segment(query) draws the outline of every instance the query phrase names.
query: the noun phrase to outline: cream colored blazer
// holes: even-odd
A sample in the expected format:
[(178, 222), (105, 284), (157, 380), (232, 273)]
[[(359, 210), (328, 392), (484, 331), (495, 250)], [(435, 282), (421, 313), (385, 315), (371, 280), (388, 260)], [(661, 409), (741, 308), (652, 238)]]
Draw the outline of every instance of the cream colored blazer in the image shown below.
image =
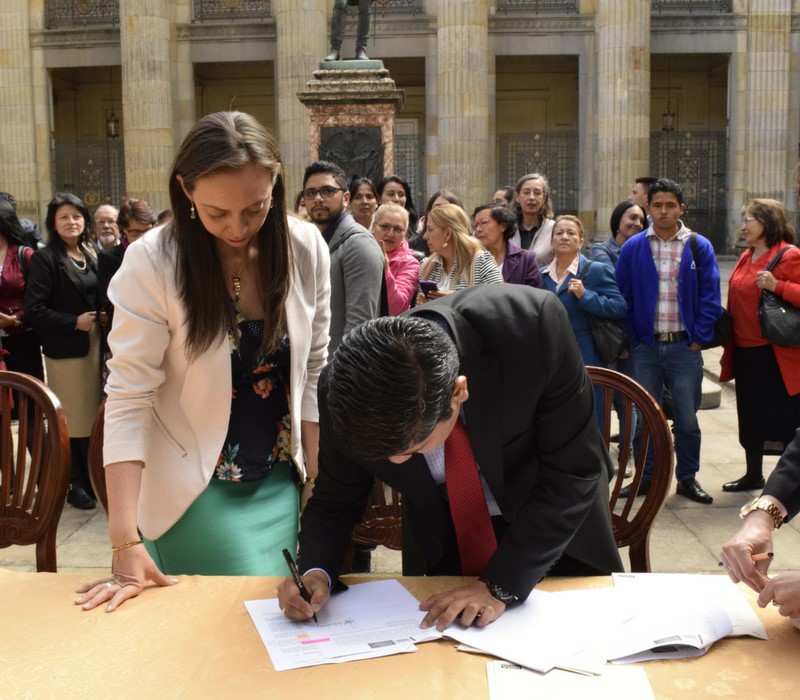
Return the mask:
[[(115, 308), (113, 328), (108, 340), (113, 356), (109, 364), (105, 417), (104, 464), (136, 460), (144, 463), (138, 506), (138, 526), (147, 539), (156, 539), (168, 531), (206, 487), (213, 474), (227, 432), (231, 399), (231, 346), (226, 336), (191, 363), (185, 353), (187, 315), (176, 286), (174, 256), (164, 252), (162, 245), (163, 228), (154, 229), (127, 249), (122, 265), (110, 283), (108, 295)], [(301, 420), (318, 422), (317, 381), (327, 357), (330, 297), (329, 258), (327, 247), (315, 226), (290, 217), (293, 270), (286, 311), (291, 353), (290, 405), (293, 455), (300, 475), (305, 476), (301, 441)]]

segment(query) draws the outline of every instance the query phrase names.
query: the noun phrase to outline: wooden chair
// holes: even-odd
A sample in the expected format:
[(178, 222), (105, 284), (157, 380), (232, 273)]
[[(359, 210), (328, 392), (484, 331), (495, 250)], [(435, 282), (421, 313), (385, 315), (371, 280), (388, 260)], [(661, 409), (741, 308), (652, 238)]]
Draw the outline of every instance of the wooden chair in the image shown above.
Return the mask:
[(354, 527), (353, 536), (353, 543), (365, 546), (375, 546), (382, 545), (394, 550), (402, 550), (402, 522), (400, 498), (399, 492), (387, 486), (381, 481), (376, 479), (375, 486), (366, 508), (361, 522)]
[[(653, 522), (664, 505), (672, 480), (673, 466), (673, 442), (669, 426), (659, 404), (642, 386), (630, 378), (613, 370), (591, 366), (586, 368), (593, 385), (602, 389), (604, 404), (602, 435), (606, 448), (610, 446), (612, 418), (615, 426), (617, 422), (612, 405), (615, 391), (625, 417), (620, 424), (616, 475), (610, 486), (610, 506), (614, 535), (618, 548), (629, 547), (631, 572), (650, 572), (649, 540)], [(625, 470), (631, 456), (630, 446), (633, 441), (632, 419), (634, 407), (642, 424), (640, 447), (634, 461), (634, 471), (631, 492), (627, 498), (620, 500), (620, 493), (625, 477)], [(651, 444), (653, 449), (654, 467), (649, 491), (642, 499), (637, 498), (636, 493), (643, 477), (647, 449)], [(612, 459), (615, 452), (611, 449)]]
[[(15, 372), (0, 371), (0, 494), (0, 547), (35, 544), (37, 571), (57, 572), (56, 543), (57, 529), (69, 486), (70, 470), (70, 447), (65, 415), (58, 398), (44, 383), (32, 376)], [(15, 437), (12, 428), (11, 413), (12, 401), (18, 412), (18, 426)]]
[(96, 497), (107, 514), (108, 512), (108, 501), (103, 460), (104, 413), (105, 401), (102, 401), (100, 405), (91, 430), (89, 444), (88, 465), (90, 481)]

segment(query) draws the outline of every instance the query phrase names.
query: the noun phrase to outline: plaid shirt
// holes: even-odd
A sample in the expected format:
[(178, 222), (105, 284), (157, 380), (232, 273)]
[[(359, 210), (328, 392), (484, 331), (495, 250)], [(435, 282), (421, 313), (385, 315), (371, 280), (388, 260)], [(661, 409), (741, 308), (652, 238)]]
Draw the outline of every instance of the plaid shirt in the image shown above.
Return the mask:
[(662, 333), (679, 332), (685, 330), (681, 320), (678, 299), (678, 281), (681, 259), (684, 248), (691, 232), (681, 223), (681, 227), (675, 235), (666, 241), (658, 237), (651, 226), (646, 233), (659, 279), (658, 288), (658, 298), (655, 315), (654, 330), (655, 334)]

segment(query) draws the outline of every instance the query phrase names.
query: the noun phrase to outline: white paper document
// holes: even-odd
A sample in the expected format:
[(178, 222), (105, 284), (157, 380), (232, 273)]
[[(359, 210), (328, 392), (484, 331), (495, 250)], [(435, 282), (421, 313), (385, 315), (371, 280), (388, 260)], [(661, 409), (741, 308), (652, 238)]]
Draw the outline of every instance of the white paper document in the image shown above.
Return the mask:
[(607, 640), (610, 633), (632, 617), (634, 608), (626, 601), (626, 597), (613, 587), (580, 591), (546, 592), (534, 589), (524, 603), (508, 608), (498, 620), (483, 628), (464, 628), (455, 623), (445, 630), (444, 635), (466, 645), (530, 669), (545, 672), (558, 666), (568, 666), (578, 653)]
[(395, 579), (352, 585), (348, 591), (332, 596), (317, 616), (319, 624), (310, 621), (299, 623), (288, 620), (280, 610), (276, 599), (245, 601), (245, 605), (277, 671), (416, 651), (415, 643), (440, 638), (442, 634), (434, 630), (423, 630), (418, 627), (426, 613), (419, 610), (419, 602)]
[(487, 662), (487, 677), (490, 700), (518, 700), (522, 698), (563, 698), (567, 700), (574, 698), (585, 698), (593, 700), (621, 700), (632, 698), (639, 700), (656, 700), (644, 670), (640, 667), (622, 666), (607, 666), (601, 676), (587, 676), (556, 670), (543, 674), (501, 661)]
[(730, 619), (733, 627), (732, 636), (747, 635), (762, 639), (768, 638), (765, 628), (738, 586), (724, 575), (651, 573), (614, 573), (613, 578), (615, 587), (625, 589), (628, 594), (638, 596), (646, 607), (653, 607), (654, 602), (659, 605), (663, 602), (675, 601), (675, 604), (696, 602), (701, 605), (721, 607)]

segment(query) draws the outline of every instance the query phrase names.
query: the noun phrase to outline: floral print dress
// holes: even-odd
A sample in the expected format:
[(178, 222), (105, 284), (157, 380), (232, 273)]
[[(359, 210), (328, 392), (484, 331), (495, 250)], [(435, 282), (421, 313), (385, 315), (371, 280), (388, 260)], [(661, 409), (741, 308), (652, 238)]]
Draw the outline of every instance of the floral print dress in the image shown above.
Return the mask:
[(245, 320), (237, 310), (237, 328), (235, 333), (230, 333), (232, 373), (232, 401), (228, 432), (215, 471), (215, 479), (236, 482), (250, 482), (265, 479), (271, 474), (274, 466), (281, 462), (291, 462), (291, 437), (288, 395), (290, 366), (290, 350), (288, 336), (284, 336), (275, 352), (266, 358), (258, 353), (264, 331), (264, 320)]

